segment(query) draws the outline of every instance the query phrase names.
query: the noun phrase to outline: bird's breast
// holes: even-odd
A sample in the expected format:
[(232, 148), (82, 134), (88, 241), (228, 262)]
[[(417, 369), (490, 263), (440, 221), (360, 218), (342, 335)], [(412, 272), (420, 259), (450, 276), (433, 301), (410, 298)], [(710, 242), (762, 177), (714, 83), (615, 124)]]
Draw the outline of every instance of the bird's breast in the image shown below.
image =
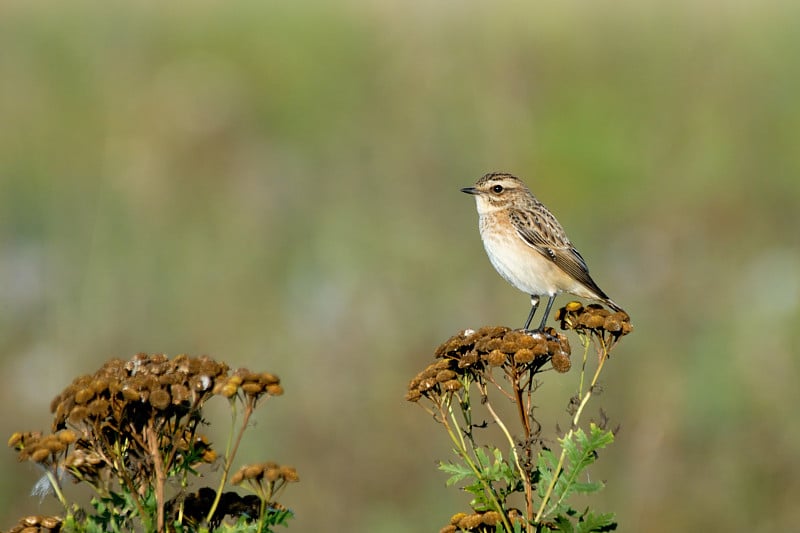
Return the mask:
[(480, 220), (480, 232), (484, 246), (491, 263), (500, 275), (519, 290), (531, 295), (552, 295), (571, 288), (572, 280), (551, 260), (523, 241), (507, 216), (483, 216)]

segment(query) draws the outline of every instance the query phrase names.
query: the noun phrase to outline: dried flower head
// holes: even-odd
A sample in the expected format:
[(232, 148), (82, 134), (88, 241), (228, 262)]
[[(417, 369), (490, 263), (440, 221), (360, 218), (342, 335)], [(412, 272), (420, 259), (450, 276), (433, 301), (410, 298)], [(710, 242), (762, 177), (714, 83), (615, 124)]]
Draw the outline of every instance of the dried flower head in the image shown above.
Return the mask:
[[(107, 492), (111, 480), (125, 480), (125, 485), (133, 488), (146, 487), (155, 480), (159, 469), (170, 477), (185, 472), (195, 473), (196, 466), (215, 462), (219, 457), (206, 438), (197, 433), (205, 421), (201, 412), (205, 402), (216, 394), (224, 395), (232, 388), (232, 401), (243, 401), (249, 417), (257, 398), (283, 393), (278, 377), (269, 373), (253, 373), (241, 368), (232, 374), (228, 366), (207, 356), (195, 357), (180, 355), (172, 359), (163, 354), (138, 353), (129, 360), (112, 359), (91, 375), (78, 376), (52, 401), (50, 407), (54, 415), (52, 433), (46, 436), (39, 432), (13, 433), (7, 443), (17, 451), (19, 460), (33, 461), (55, 473), (71, 476), (74, 481), (87, 482), (102, 494)], [(272, 463), (261, 467), (260, 476), (268, 476), (272, 493), (283, 484), (298, 480), (295, 470)], [(219, 509), (222, 514), (257, 516), (262, 499), (246, 499), (227, 495), (240, 511), (223, 512), (225, 507), (221, 502)]]
[(537, 372), (556, 354), (568, 360), (570, 349), (568, 339), (551, 328), (542, 333), (531, 332), (503, 327), (484, 327), (476, 331), (466, 330), (450, 338), (437, 348), (435, 352), (436, 361), (430, 364), (413, 378), (409, 383), (406, 397), (408, 401), (416, 402), (425, 397), (436, 401), (463, 388), (468, 381), (482, 382), (490, 379), (491, 368), (501, 368), (508, 373), (520, 374), (527, 372)]
[(585, 307), (578, 302), (570, 302), (565, 306), (559, 309), (555, 317), (560, 323), (561, 329), (570, 329), (601, 335), (608, 333), (617, 338), (633, 331), (629, 315), (622, 311), (612, 312), (597, 304), (590, 304)]
[(553, 369), (560, 373), (564, 373), (569, 371), (571, 367), (571, 362), (568, 356), (562, 353), (557, 353), (551, 358), (551, 362)]
[(61, 530), (63, 519), (56, 516), (49, 516), (31, 515), (20, 519), (16, 525), (9, 530), (9, 533), (39, 533), (56, 532)]

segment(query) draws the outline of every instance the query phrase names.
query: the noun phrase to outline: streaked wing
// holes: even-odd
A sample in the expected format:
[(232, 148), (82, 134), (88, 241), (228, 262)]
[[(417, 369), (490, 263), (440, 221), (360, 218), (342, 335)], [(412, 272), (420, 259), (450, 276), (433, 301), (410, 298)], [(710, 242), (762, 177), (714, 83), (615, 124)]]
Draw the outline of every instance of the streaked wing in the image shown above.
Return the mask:
[(578, 251), (573, 247), (560, 224), (550, 212), (544, 209), (533, 212), (512, 209), (509, 215), (511, 222), (522, 239), (545, 257), (551, 260), (562, 270), (604, 299), (608, 298), (591, 278), (585, 261)]

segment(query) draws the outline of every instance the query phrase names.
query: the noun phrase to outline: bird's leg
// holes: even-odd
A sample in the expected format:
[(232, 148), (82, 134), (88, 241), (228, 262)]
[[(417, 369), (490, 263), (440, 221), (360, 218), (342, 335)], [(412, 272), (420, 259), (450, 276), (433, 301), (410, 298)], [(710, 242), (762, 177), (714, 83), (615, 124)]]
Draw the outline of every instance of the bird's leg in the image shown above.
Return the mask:
[(523, 330), (528, 331), (529, 327), (540, 301), (540, 297), (536, 295), (531, 295), (531, 309), (526, 321), (525, 326), (524, 324)]
[(545, 324), (550, 312), (555, 299), (555, 295), (550, 295), (541, 322), (537, 331), (543, 331)]

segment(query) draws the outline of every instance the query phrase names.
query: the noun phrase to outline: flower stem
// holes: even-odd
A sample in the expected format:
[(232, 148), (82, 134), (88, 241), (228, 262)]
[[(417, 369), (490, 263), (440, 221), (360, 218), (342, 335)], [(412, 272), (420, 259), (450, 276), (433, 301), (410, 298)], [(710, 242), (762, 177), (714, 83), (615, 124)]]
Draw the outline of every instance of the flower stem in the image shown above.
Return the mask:
[[(608, 357), (608, 353), (604, 346), (599, 363), (589, 387), (585, 395), (581, 398), (581, 402), (572, 420), (572, 426), (568, 432), (564, 437), (564, 441), (571, 439), (578, 424), (582, 413), (591, 396), (605, 362)], [(545, 513), (545, 509), (552, 494), (563, 467), (566, 457), (566, 448), (562, 446), (562, 451), (558, 463), (554, 472), (550, 483), (538, 509), (534, 522), (539, 523), (543, 517), (550, 513), (557, 504), (560, 503), (561, 499)], [(585, 350), (588, 351), (588, 343)]]

